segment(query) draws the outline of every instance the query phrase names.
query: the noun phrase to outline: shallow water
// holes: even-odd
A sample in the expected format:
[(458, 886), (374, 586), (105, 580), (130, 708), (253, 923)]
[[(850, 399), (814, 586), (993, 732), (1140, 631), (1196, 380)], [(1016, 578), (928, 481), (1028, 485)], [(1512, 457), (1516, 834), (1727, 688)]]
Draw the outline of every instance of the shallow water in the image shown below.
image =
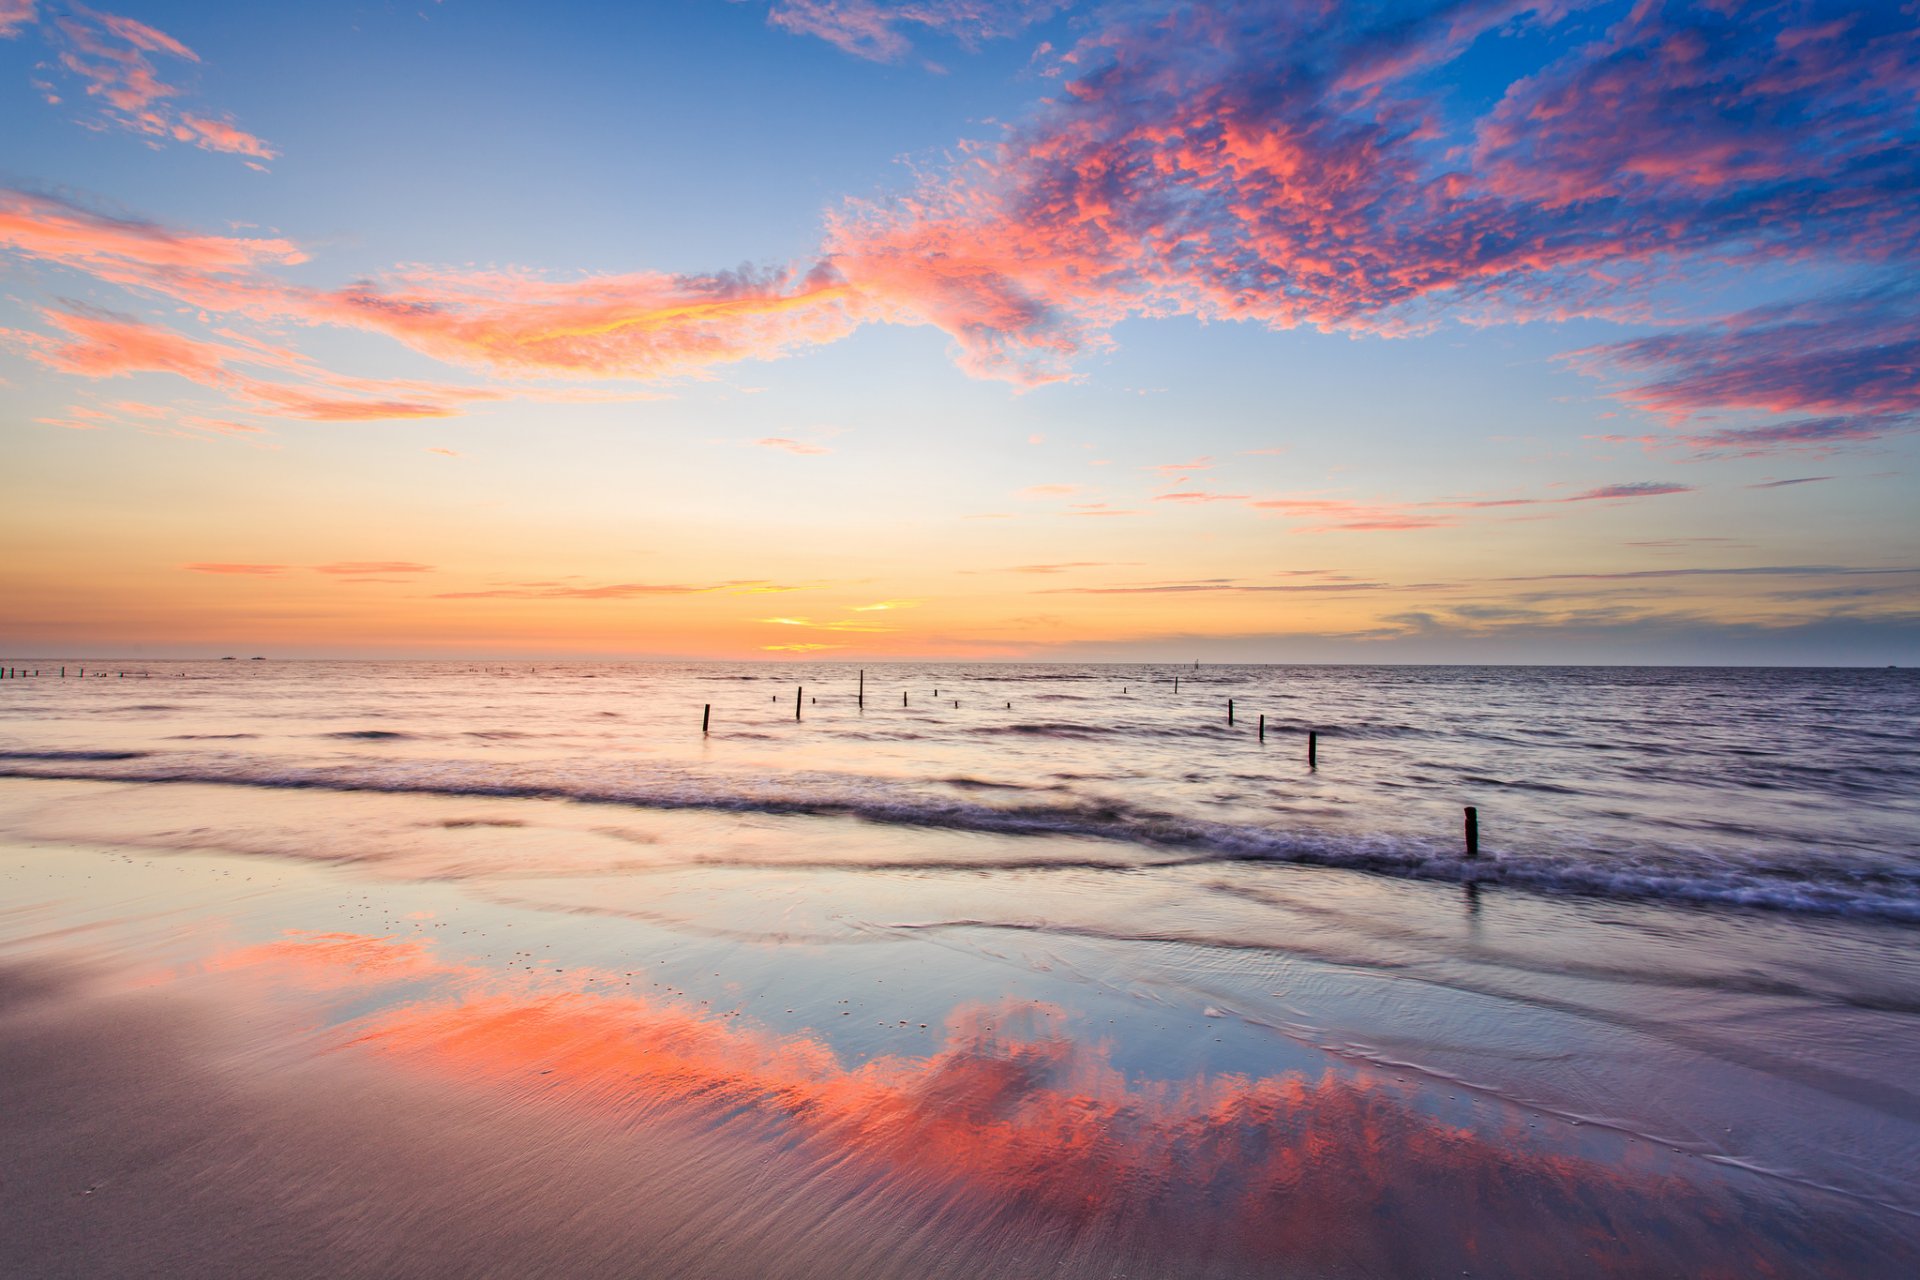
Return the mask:
[[(1909, 1274), (1920, 1257), (1920, 931), (1912, 927), (1913, 750), (1898, 733), (1915, 688), (1906, 673), (1188, 669), (1082, 668), (868, 668), (864, 713), (850, 673), (812, 667), (796, 726), (790, 670), (261, 663), (148, 667), (153, 676), (16, 683), (0, 704), (0, 966), (74, 966), (93, 991), (47, 1007), (90, 1009), (108, 992), (191, 996), (236, 1030), (223, 1062), (329, 1073), (359, 1063), (477, 1112), (434, 1131), (468, 1171), (437, 1193), (400, 1185), (379, 1192), (394, 1232), (428, 1231), (474, 1202), (496, 1206), (475, 1239), (549, 1232), (672, 1275), (1402, 1275)], [(610, 1171), (591, 1212), (555, 1199), (585, 1161)], [(1480, 805), (1486, 850), (1476, 864), (1458, 858), (1458, 804)], [(346, 1175), (337, 1218), (378, 1236)], [(337, 1157), (327, 1153), (284, 1173), (289, 1197)], [(386, 1274), (461, 1274), (453, 1254), (442, 1267), (365, 1265)], [(1301, 759), (1306, 725), (1321, 732), (1319, 769)], [(175, 1181), (211, 1177), (182, 1153)], [(492, 1134), (519, 1133), (507, 1168)], [(1851, 737), (1821, 725), (1846, 704)]]

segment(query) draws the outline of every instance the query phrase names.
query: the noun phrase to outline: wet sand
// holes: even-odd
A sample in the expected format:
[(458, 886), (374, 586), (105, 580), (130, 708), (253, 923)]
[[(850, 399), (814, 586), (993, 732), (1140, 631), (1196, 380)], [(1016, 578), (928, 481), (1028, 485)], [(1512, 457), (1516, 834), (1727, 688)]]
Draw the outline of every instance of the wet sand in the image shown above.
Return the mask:
[(1087, 873), (1083, 844), (983, 837), (893, 851), (914, 870), (877, 870), (856, 823), (626, 816), (549, 803), (328, 798), (322, 826), (315, 798), (10, 781), (0, 787), (11, 843), (0, 847), (0, 1269), (18, 1275), (1249, 1276), (1910, 1275), (1919, 1256), (1910, 1169), (1919, 1110), (1897, 1064), (1916, 1041), (1901, 932), (1835, 934), (1833, 944), (1881, 947), (1884, 985), (1836, 992), (1832, 956), (1790, 966), (1766, 922), (1684, 914), (1622, 921), (1495, 895), (1475, 904), (1339, 872), (1260, 868), (1224, 882), (1214, 915), (1195, 917), (1178, 869)]

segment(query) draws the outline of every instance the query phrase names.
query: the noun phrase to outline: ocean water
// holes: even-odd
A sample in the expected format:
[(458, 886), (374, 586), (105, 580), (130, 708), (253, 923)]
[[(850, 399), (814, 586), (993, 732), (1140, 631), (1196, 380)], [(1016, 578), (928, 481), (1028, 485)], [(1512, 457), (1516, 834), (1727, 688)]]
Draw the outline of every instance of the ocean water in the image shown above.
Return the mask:
[[(217, 1028), (64, 1105), (129, 1136), (120, 1238), (76, 1217), (98, 1273), (121, 1271), (167, 1223), (172, 1190), (236, 1179), (268, 1200), (259, 1231), (235, 1231), (233, 1250), (278, 1248), (279, 1202), (312, 1204), (379, 1274), (553, 1273), (545, 1248), (612, 1261), (566, 1273), (701, 1276), (1913, 1275), (1920, 1271), (1920, 680), (1907, 671), (884, 664), (860, 668), (830, 664), (129, 663), (38, 660), (39, 677), (0, 682), (0, 1054), (107, 1068), (127, 1000), (184, 1000), (200, 1012), (158, 1024)], [(196, 1090), (230, 1078), (307, 1083), (224, 1133), (183, 1132), (169, 1157), (161, 1117), (205, 1105)], [(13, 1219), (57, 1224), (88, 1206), (67, 1183), (102, 1176), (84, 1151)], [(441, 1236), (453, 1221), (472, 1248), (395, 1271), (379, 1242)], [(69, 1083), (67, 1071), (0, 1081), (32, 1109)], [(421, 1087), (387, 1112), (341, 1102), (409, 1080)], [(5, 1002), (14, 990), (47, 991), (38, 1023)], [(1479, 810), (1481, 855), (1463, 857), (1463, 806)]]
[[(1093, 839), (1096, 862), (1287, 862), (1565, 895), (1723, 905), (1920, 922), (1920, 675), (1902, 670), (888, 664), (860, 669), (835, 664), (526, 664), (306, 662), (100, 663), (81, 679), (82, 662), (41, 659), (39, 678), (7, 682), (0, 703), (0, 776), (108, 779), (350, 791), (557, 798), (644, 808), (851, 816), (884, 826)], [(1463, 858), (1463, 807), (1477, 807), (1481, 856)], [(1317, 768), (1307, 767), (1307, 733), (1318, 734)]]

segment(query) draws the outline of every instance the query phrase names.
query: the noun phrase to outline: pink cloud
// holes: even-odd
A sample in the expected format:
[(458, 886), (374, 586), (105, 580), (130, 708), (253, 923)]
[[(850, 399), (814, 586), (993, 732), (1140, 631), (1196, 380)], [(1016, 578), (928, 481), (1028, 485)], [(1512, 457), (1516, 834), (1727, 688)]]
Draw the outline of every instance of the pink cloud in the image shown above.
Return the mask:
[(899, 29), (911, 25), (956, 38), (969, 46), (979, 41), (1009, 37), (1067, 7), (1065, 0), (831, 0), (777, 0), (768, 15), (768, 24), (795, 34), (818, 37), (855, 56), (878, 62), (898, 61), (912, 50), (911, 39)]
[(239, 128), (230, 122), (192, 115), (183, 115), (170, 129), (172, 136), (181, 141), (189, 141), (204, 149), (251, 156), (264, 160), (276, 158), (277, 153), (258, 137)]
[[(1129, 316), (1178, 314), (1384, 334), (1420, 329), (1447, 308), (1490, 319), (1636, 310), (1618, 299), (1635, 278), (1656, 279), (1682, 255), (1757, 260), (1824, 254), (1878, 263), (1915, 252), (1915, 221), (1901, 212), (1915, 184), (1885, 140), (1909, 126), (1915, 40), (1912, 17), (1831, 25), (1784, 4), (1743, 6), (1737, 15), (1641, 5), (1603, 41), (1514, 84), (1496, 110), (1478, 120), (1450, 121), (1419, 72), (1444, 65), (1493, 22), (1550, 20), (1556, 7), (1510, 3), (1457, 6), (1443, 19), (1382, 20), (1357, 7), (1223, 4), (1106, 25), (1081, 43), (1081, 77), (996, 145), (974, 148), (897, 201), (847, 204), (829, 224), (832, 260), (893, 319), (946, 329), (967, 371), (1029, 385), (1068, 376), (1076, 357), (1109, 344), (1112, 325)], [(1730, 152), (1726, 140), (1752, 133), (1756, 154)]]
[(1251, 501), (1249, 505), (1257, 510), (1271, 511), (1286, 517), (1313, 521), (1302, 532), (1348, 531), (1369, 532), (1399, 532), (1444, 527), (1459, 523), (1459, 517), (1442, 515), (1421, 509), (1420, 504), (1367, 504), (1344, 499), (1278, 498)]
[(34, 21), (36, 16), (35, 0), (0, 0), (0, 38), (11, 38), (18, 35), (23, 28)]
[(1081, 491), (1082, 486), (1069, 483), (1047, 483), (1029, 486), (1017, 492), (1015, 497), (1034, 499), (1045, 499), (1071, 496)]
[[(256, 161), (274, 158), (277, 153), (264, 141), (230, 122), (196, 112), (178, 111), (170, 104), (185, 92), (164, 80), (149, 54), (198, 65), (200, 56), (175, 37), (132, 18), (94, 11), (75, 5), (42, 28), (56, 49), (55, 66), (83, 83), (85, 96), (100, 104), (100, 116), (106, 123), (152, 138), (189, 142), (203, 149), (254, 157)], [(0, 0), (0, 35), (15, 35), (33, 15), (33, 5)]]
[(1225, 494), (1187, 490), (1156, 495), (1152, 500), (1158, 502), (1173, 502), (1197, 504), (1224, 502), (1242, 502), (1247, 500), (1249, 495), (1241, 494)]
[(201, 562), (180, 566), (183, 570), (205, 574), (243, 576), (271, 576), (286, 572), (290, 565), (213, 562)]
[(237, 296), (221, 297), (210, 284), (220, 278), (248, 275), (265, 266), (296, 265), (307, 261), (306, 253), (286, 239), (214, 236), (175, 232), (148, 222), (101, 215), (51, 197), (0, 188), (0, 244), (19, 253), (86, 271), (112, 283), (144, 288), (221, 311), (234, 310)]
[[(501, 399), (501, 392), (400, 381), (359, 379), (310, 371), (307, 362), (295, 353), (252, 342), (241, 345), (205, 341), (127, 317), (98, 312), (42, 311), (42, 319), (64, 337), (0, 329), (0, 340), (8, 341), (52, 369), (89, 378), (113, 378), (139, 373), (167, 373), (224, 393), (250, 411), (287, 418), (327, 421), (355, 421), (452, 416), (473, 400)], [(240, 371), (239, 366), (265, 366), (306, 376), (307, 382), (280, 382)]]
[(827, 447), (782, 437), (768, 437), (759, 439), (753, 442), (758, 447), (782, 451), (798, 455), (823, 455), (832, 452)]

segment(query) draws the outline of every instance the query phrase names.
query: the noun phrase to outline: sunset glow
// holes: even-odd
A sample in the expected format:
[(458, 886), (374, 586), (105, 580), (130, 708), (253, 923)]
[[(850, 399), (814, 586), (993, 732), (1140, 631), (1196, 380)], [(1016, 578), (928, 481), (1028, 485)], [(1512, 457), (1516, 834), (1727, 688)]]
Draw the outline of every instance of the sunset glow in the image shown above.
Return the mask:
[(0, 209), (0, 427), (7, 435), (0, 642), (16, 653), (766, 657), (1308, 661), (1905, 662), (1920, 631), (1911, 464), (1920, 407), (1917, 18), (1909, 5), (1567, 3), (1093, 5), (819, 0), (500, 11), (451, 0), (415, 12), (156, 3), (121, 14), (47, 0), (0, 0), (0, 86), (8, 127)]

